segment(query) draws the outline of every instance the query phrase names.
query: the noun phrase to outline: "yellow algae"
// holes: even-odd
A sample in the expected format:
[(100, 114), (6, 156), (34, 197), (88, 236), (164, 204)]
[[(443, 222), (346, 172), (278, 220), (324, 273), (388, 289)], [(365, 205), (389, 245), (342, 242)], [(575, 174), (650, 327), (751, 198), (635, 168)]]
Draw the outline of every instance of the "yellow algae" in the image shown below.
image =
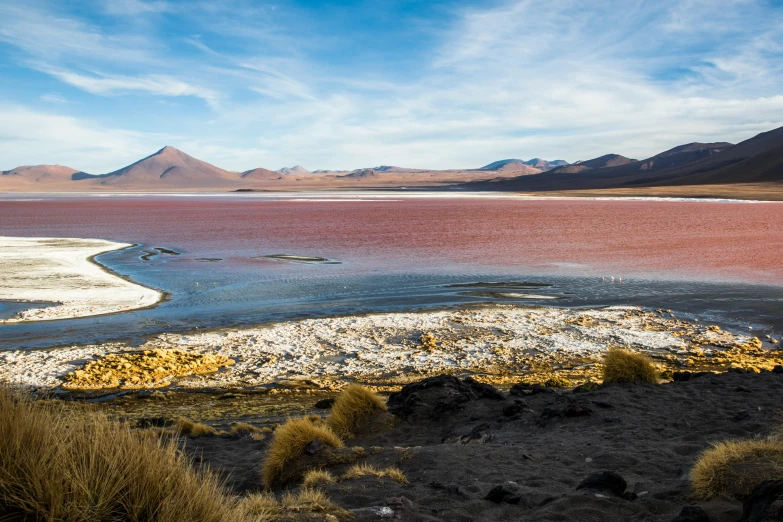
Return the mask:
[(97, 360), (88, 362), (81, 368), (65, 376), (62, 388), (70, 390), (92, 390), (108, 388), (136, 389), (165, 386), (170, 384), (170, 378), (213, 373), (224, 367), (234, 364), (233, 360), (225, 356), (207, 353), (199, 353), (173, 349), (154, 349), (136, 352), (126, 352), (109, 354)]

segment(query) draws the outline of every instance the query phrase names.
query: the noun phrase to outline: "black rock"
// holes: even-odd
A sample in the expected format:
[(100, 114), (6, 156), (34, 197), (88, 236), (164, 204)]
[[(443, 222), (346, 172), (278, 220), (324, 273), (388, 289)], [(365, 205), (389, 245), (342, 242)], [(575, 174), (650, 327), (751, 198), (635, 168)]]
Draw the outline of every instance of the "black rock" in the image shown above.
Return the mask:
[(154, 427), (165, 427), (173, 425), (173, 421), (170, 420), (163, 417), (142, 417), (137, 420), (137, 428), (144, 429)]
[(773, 368), (772, 372), (778, 374), (783, 374), (783, 365), (777, 365)]
[(492, 435), (490, 431), (490, 425), (487, 423), (482, 423), (471, 429), (468, 433), (460, 435), (459, 433), (450, 432), (441, 439), (441, 443), (453, 443), (458, 442), (463, 444), (476, 443), (484, 443), (492, 441)]
[(783, 521), (783, 480), (771, 480), (762, 482), (753, 488), (749, 496), (743, 504), (743, 515), (739, 522), (778, 522)]
[(513, 386), (512, 387), (509, 392), (511, 395), (521, 397), (530, 395), (534, 395), (542, 393), (555, 393), (553, 389), (539, 384), (518, 383)]
[(518, 414), (522, 411), (523, 407), (522, 403), (516, 402), (510, 402), (503, 407), (503, 415), (507, 417), (512, 417)]
[(714, 374), (711, 372), (695, 372), (683, 371), (681, 372), (674, 372), (672, 376), (672, 380), (678, 382), (682, 382), (691, 380), (700, 377)]
[(627, 486), (625, 479), (617, 473), (608, 471), (596, 473), (590, 475), (577, 486), (576, 490), (585, 489), (610, 492), (618, 496), (622, 496)]
[(735, 422), (740, 422), (749, 419), (751, 416), (749, 412), (744, 410), (738, 412), (733, 416), (732, 420)]
[(314, 404), (314, 407), (318, 409), (331, 409), (335, 401), (335, 398), (326, 398), (318, 401)]
[(545, 407), (542, 411), (539, 418), (538, 423), (541, 426), (545, 425), (550, 419), (557, 418), (570, 418), (588, 416), (592, 414), (592, 409), (590, 408), (579, 399), (575, 399), (569, 396), (563, 395), (559, 395), (553, 403)]
[(315, 439), (308, 444), (305, 449), (306, 454), (311, 456), (315, 455), (321, 451), (325, 447), (320, 439)]
[(672, 522), (710, 522), (710, 519), (706, 512), (700, 507), (696, 506), (684, 506), (678, 516), (673, 519)]
[(735, 389), (736, 392), (751, 393), (752, 393), (752, 390), (746, 387), (742, 386), (737, 386)]
[(404, 418), (416, 417), (421, 419), (436, 420), (461, 409), (465, 403), (481, 399), (498, 400), (506, 400), (505, 395), (494, 387), (478, 382), (471, 378), (461, 379), (447, 375), (440, 375), (409, 384), (404, 387), (398, 392), (390, 395), (388, 402), (389, 411), (398, 416)]
[(521, 491), (518, 485), (512, 482), (507, 482), (507, 483), (493, 487), (483, 499), (498, 503), (519, 504), (521, 500)]

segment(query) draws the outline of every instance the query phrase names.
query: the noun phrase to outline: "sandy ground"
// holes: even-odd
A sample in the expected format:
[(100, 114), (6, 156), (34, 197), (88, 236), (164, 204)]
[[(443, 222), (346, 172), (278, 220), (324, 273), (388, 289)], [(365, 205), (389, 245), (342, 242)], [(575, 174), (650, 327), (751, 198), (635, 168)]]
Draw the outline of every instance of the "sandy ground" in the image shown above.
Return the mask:
[(96, 255), (114, 250), (126, 248), (132, 245), (96, 239), (5, 237), (0, 237), (0, 300), (51, 302), (60, 303), (46, 308), (32, 308), (21, 312), (14, 317), (0, 322), (36, 321), (73, 318), (106, 314), (153, 306), (162, 299), (163, 293), (131, 282), (111, 273), (91, 259)]
[[(387, 478), (365, 477), (340, 481), (322, 488), (335, 503), (353, 512), (355, 522), (382, 520), (383, 509), (394, 511), (387, 518), (406, 521), (537, 521), (624, 522), (629, 521), (672, 522), (684, 506), (700, 506), (713, 522), (737, 522), (742, 514), (742, 501), (724, 496), (710, 501), (694, 501), (689, 481), (690, 471), (699, 454), (723, 439), (765, 438), (780, 429), (780, 395), (783, 391), (783, 373), (710, 373), (686, 381), (661, 384), (604, 385), (592, 392), (576, 393), (568, 390), (524, 396), (504, 394), (459, 402), (436, 386), (420, 392), (413, 411), (398, 412), (398, 423), (394, 430), (360, 436), (349, 443), (366, 449), (360, 461), (380, 468), (397, 465), (410, 481), (402, 485)], [(264, 489), (260, 471), (270, 440), (211, 438), (181, 439), (186, 451), (200, 463), (221, 474), (240, 495)], [(625, 495), (576, 487), (589, 475), (606, 471), (617, 473), (626, 481)], [(496, 503), (484, 498), (496, 486), (506, 484), (519, 494), (518, 504)], [(345, 472), (346, 465), (328, 468), (336, 477)], [(242, 420), (255, 423), (251, 415)], [(310, 410), (323, 416), (329, 412)]]
[(187, 334), (163, 334), (150, 339), (140, 347), (117, 343), (67, 347), (43, 351), (12, 351), (0, 353), (0, 380), (38, 388), (55, 388), (63, 384), (64, 376), (83, 367), (85, 363), (110, 353), (162, 349), (215, 354), (234, 360), (235, 364), (216, 373), (178, 377), (160, 374), (146, 384), (150, 387), (169, 385), (190, 389), (251, 387), (269, 385), (296, 386), (304, 382), (321, 389), (337, 389), (350, 380), (378, 386), (397, 386), (428, 375), (444, 373), (481, 375), (484, 380), (498, 384), (517, 382), (520, 375), (544, 380), (554, 374), (577, 381), (595, 377), (600, 368), (597, 362), (608, 346), (622, 346), (649, 353), (665, 367), (703, 369), (726, 367), (736, 363), (767, 368), (783, 362), (783, 352), (770, 340), (758, 341), (711, 326), (680, 320), (664, 310), (652, 311), (634, 307), (613, 307), (577, 310), (535, 306), (527, 307), (498, 305), (437, 312), (379, 314), (283, 322), (269, 326)]

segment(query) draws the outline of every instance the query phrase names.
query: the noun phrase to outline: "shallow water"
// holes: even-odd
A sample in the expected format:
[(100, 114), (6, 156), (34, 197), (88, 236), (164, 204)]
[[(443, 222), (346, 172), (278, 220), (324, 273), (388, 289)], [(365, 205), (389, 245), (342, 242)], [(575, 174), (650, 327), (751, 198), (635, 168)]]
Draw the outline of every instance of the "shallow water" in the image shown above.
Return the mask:
[[(136, 340), (153, 333), (194, 328), (204, 329), (312, 317), (395, 310), (422, 309), (490, 302), (568, 306), (632, 304), (673, 309), (737, 329), (782, 332), (783, 294), (783, 213), (779, 204), (696, 202), (426, 198), (376, 201), (285, 200), (277, 196), (176, 198), (171, 196), (145, 197), (41, 197), (39, 201), (0, 200), (0, 235), (102, 238), (139, 244), (133, 248), (99, 256), (100, 262), (135, 281), (170, 292), (171, 300), (153, 309), (95, 318), (0, 326), (0, 349), (29, 348), (121, 338)], [(537, 283), (551, 286), (453, 286), (460, 283), (501, 281)], [(327, 259), (319, 262), (264, 257), (281, 254)]]

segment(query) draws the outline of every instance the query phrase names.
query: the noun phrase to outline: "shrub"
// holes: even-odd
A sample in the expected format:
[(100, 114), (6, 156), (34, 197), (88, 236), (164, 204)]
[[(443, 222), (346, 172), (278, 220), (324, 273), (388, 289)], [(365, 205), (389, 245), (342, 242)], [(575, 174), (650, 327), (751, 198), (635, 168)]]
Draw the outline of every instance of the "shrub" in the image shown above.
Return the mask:
[(334, 483), (336, 480), (334, 476), (328, 471), (324, 470), (311, 470), (305, 475), (302, 483), (302, 487), (307, 488), (313, 488), (321, 485)]
[(310, 443), (316, 440), (320, 441), (323, 446), (334, 448), (342, 447), (342, 442), (339, 437), (326, 426), (317, 426), (307, 419), (291, 419), (275, 431), (264, 461), (262, 472), (264, 484), (269, 488), (276, 487), (280, 484), (285, 468), (306, 454), (307, 448)]
[[(286, 493), (279, 501), (271, 494), (253, 494), (245, 498), (240, 504), (240, 510), (247, 522), (274, 522), (286, 520), (303, 520), (300, 515), (330, 515), (346, 520), (354, 517), (351, 513), (331, 502), (323, 492), (316, 489), (304, 488), (297, 493)], [(316, 520), (323, 520), (319, 516)], [(308, 516), (306, 520), (312, 520)]]
[(696, 496), (704, 500), (724, 495), (741, 498), (749, 494), (754, 486), (765, 480), (783, 479), (783, 440), (746, 440), (744, 441), (728, 441), (720, 443), (702, 453), (691, 472), (691, 484)]
[(75, 522), (118, 522), (127, 520), (169, 522), (192, 520), (211, 522), (237, 521), (236, 508), (216, 478), (207, 472), (194, 470), (173, 441), (142, 435), (91, 410), (67, 411), (55, 401), (33, 401), (0, 389), (0, 519)]
[(366, 464), (359, 465), (355, 465), (348, 469), (341, 479), (352, 479), (364, 476), (387, 477), (399, 483), (405, 484), (408, 483), (407, 477), (405, 475), (400, 469), (393, 467), (382, 469)]
[(212, 436), (218, 435), (217, 430), (211, 426), (204, 424), (195, 422), (181, 416), (176, 422), (174, 427), (179, 434), (187, 435), (191, 437)]
[(656, 367), (649, 358), (642, 354), (629, 351), (617, 348), (610, 348), (604, 357), (603, 378), (604, 383), (658, 383), (658, 373)]
[(386, 412), (387, 408), (383, 399), (373, 392), (359, 385), (352, 384), (345, 387), (338, 396), (326, 421), (330, 428), (342, 438), (351, 438), (361, 426), (365, 422), (376, 412)]

